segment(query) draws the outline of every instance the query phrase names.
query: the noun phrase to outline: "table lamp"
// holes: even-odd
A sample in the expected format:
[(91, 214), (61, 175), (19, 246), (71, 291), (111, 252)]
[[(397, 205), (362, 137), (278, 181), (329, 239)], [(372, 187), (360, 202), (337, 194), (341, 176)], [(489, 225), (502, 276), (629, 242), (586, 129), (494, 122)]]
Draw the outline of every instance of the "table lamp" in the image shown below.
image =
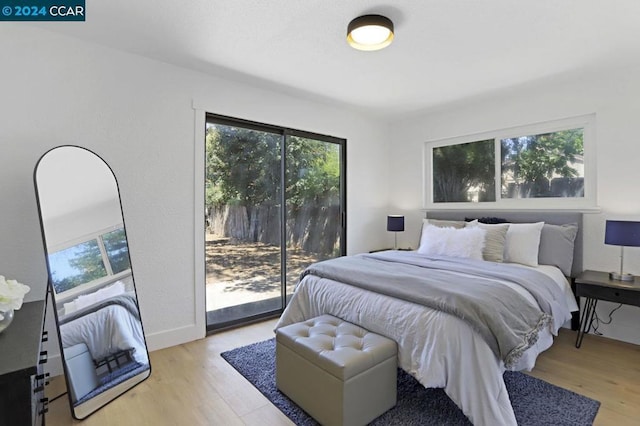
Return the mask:
[(387, 218), (387, 231), (395, 233), (394, 238), (394, 249), (397, 249), (397, 232), (404, 232), (404, 215), (388, 215)]
[(605, 244), (610, 245), (616, 245), (621, 246), (620, 263), (620, 272), (610, 272), (609, 276), (611, 280), (626, 281), (634, 281), (634, 275), (623, 272), (624, 251), (624, 247), (640, 247), (640, 222), (630, 221), (620, 221), (606, 220), (605, 237)]

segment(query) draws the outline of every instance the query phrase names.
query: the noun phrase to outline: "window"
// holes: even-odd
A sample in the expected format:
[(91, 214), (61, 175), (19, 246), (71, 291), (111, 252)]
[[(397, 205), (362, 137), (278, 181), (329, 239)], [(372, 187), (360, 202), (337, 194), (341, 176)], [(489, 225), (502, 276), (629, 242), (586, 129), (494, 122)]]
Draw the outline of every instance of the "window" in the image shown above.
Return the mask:
[(112, 274), (116, 274), (130, 269), (129, 255), (126, 237), (124, 229), (121, 228), (102, 235), (101, 239), (104, 245), (108, 263), (111, 266)]
[(592, 151), (592, 130), (594, 118), (592, 115), (493, 132), (486, 134), (429, 142), (425, 146), (425, 208), (448, 208), (468, 205), (478, 209), (478, 203), (491, 203), (491, 208), (580, 208), (595, 207), (595, 166)]
[(130, 271), (129, 253), (124, 228), (119, 228), (109, 232), (98, 234), (93, 238), (52, 253), (48, 256), (52, 282), (56, 295), (90, 283), (100, 284), (109, 280), (112, 276)]
[(501, 198), (529, 198), (562, 197), (580, 198), (584, 197), (583, 128), (572, 129), (542, 134), (532, 135), (501, 139)]
[(479, 141), (438, 147), (433, 148), (433, 199), (435, 203), (450, 202), (468, 202), (495, 201), (495, 176), (494, 140)]

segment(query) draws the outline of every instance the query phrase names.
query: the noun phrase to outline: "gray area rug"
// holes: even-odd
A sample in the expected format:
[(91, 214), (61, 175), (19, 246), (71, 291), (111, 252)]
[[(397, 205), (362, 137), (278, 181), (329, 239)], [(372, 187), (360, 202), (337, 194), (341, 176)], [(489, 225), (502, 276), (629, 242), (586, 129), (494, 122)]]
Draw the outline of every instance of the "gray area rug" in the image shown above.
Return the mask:
[(134, 361), (112, 372), (107, 374), (100, 378), (100, 385), (77, 401), (73, 406), (77, 406), (100, 394), (126, 380), (137, 375), (150, 368), (149, 364), (142, 364)]
[[(532, 377), (518, 372), (506, 372), (504, 377), (518, 424), (536, 426), (544, 425), (565, 426), (592, 425), (599, 408), (599, 402)], [(371, 425), (439, 425), (471, 425), (469, 421), (445, 393), (442, 389), (426, 389), (410, 375), (398, 369), (398, 401), (395, 407), (373, 421)], [(222, 353), (221, 356), (246, 378), (289, 418), (297, 425), (314, 426), (319, 424), (275, 387), (275, 338)]]

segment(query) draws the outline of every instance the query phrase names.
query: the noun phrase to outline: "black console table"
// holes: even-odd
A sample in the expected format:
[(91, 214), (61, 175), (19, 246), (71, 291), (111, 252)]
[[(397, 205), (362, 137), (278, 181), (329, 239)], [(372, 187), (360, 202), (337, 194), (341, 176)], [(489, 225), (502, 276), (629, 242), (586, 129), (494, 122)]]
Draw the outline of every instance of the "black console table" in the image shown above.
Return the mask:
[(14, 319), (11, 325), (0, 334), (0, 426), (11, 425), (44, 425), (44, 414), (47, 409), (47, 400), (44, 396), (44, 389), (47, 379), (43, 371), (43, 365), (47, 360), (47, 353), (41, 349), (42, 342), (47, 340), (43, 330), (45, 307), (44, 301), (25, 302), (20, 310), (15, 311)]

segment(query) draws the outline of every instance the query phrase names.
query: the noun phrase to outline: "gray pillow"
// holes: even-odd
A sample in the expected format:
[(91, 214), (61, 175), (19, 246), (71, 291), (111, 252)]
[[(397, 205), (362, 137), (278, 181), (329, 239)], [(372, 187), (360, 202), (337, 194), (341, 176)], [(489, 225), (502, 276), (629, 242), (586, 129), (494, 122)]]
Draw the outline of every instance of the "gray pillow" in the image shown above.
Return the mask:
[(566, 224), (562, 225), (553, 225), (545, 223), (541, 231), (541, 235), (538, 264), (551, 265), (558, 267), (563, 273), (567, 277), (571, 276), (574, 251), (574, 244), (578, 229), (577, 223)]
[(468, 223), (466, 226), (473, 227), (479, 227), (486, 230), (485, 243), (483, 250), (483, 259), (487, 261), (499, 262), (503, 262), (504, 258), (504, 248), (506, 239), (506, 235), (510, 225), (508, 224), (486, 224), (480, 223), (476, 220)]

